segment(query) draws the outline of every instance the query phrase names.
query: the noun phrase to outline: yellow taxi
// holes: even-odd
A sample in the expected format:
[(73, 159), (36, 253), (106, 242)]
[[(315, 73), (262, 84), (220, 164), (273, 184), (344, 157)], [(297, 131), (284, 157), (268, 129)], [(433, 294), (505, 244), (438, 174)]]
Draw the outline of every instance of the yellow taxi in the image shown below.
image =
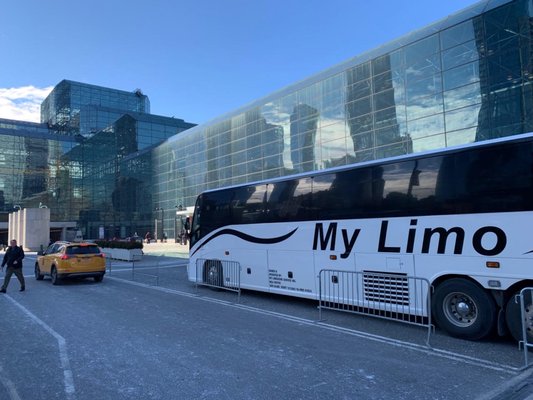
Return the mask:
[(97, 282), (102, 282), (106, 269), (105, 260), (105, 256), (97, 245), (93, 243), (86, 243), (64, 242), (60, 241), (50, 245), (42, 255), (38, 256), (35, 266), (35, 279), (42, 280), (45, 276), (50, 276), (53, 285), (59, 284), (62, 279), (69, 277), (92, 277)]

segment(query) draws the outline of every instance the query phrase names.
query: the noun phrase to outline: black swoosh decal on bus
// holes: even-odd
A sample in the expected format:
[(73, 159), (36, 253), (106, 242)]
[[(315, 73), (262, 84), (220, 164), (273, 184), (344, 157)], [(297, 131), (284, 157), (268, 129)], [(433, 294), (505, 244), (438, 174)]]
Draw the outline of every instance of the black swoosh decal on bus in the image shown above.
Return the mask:
[(530, 251), (529, 251), (525, 253), (524, 254), (524, 255), (533, 253), (533, 250), (532, 250)]
[(241, 239), (252, 243), (263, 244), (274, 244), (279, 243), (289, 238), (296, 232), (298, 228), (295, 228), (294, 230), (284, 235), (278, 237), (270, 238), (263, 238), (255, 237), (239, 231), (232, 229), (223, 229), (213, 235), (206, 240), (194, 252), (191, 256), (192, 256), (202, 247), (212, 240), (219, 236), (226, 235), (230, 235), (235, 236)]

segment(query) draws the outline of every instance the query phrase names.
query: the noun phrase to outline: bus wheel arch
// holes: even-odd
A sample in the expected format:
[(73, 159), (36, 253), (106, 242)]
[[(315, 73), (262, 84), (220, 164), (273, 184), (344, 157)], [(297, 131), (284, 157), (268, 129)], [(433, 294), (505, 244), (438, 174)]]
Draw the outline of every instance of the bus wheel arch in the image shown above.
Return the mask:
[(203, 282), (211, 286), (219, 287), (223, 286), (223, 268), (221, 260), (205, 260), (203, 266)]
[(492, 333), (496, 327), (497, 317), (497, 305), (491, 293), (472, 280), (462, 277), (453, 277), (449, 279), (441, 280), (435, 284), (435, 290), (432, 299), (432, 311), (433, 317), (439, 327), (444, 330), (452, 336), (470, 340), (477, 340), (486, 337)]

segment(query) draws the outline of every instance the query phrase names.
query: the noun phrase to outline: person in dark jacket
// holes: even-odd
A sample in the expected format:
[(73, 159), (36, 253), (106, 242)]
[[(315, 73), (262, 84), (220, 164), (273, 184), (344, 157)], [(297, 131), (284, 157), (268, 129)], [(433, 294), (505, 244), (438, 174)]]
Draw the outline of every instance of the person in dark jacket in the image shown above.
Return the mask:
[(6, 273), (4, 278), (4, 282), (0, 290), (0, 293), (6, 293), (6, 290), (12, 275), (12, 273), (16, 275), (21, 285), (20, 290), (21, 292), (25, 290), (25, 283), (23, 274), (22, 269), (22, 261), (25, 255), (22, 247), (17, 246), (16, 240), (11, 240), (10, 245), (7, 250), (3, 258), (1, 266), (2, 270), (7, 263), (7, 268)]

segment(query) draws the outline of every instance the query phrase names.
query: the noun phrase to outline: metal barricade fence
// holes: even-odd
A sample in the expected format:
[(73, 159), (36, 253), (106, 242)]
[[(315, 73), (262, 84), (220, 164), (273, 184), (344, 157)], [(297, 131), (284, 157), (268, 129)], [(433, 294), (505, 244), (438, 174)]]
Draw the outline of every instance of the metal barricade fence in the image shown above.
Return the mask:
[[(106, 261), (106, 273), (111, 276), (113, 269), (113, 265), (122, 265), (126, 263), (127, 267), (131, 266), (131, 280), (135, 281), (135, 276), (139, 275), (144, 276), (150, 278), (155, 282), (155, 286), (159, 286), (159, 261), (157, 261), (156, 266), (156, 274), (151, 274), (144, 272), (139, 272), (144, 270), (141, 268), (136, 267), (136, 263), (140, 265), (140, 262), (132, 261), (117, 261), (111, 258), (106, 253), (105, 263)], [(125, 272), (129, 271), (129, 268), (125, 269), (120, 268), (115, 270), (118, 272)]]
[(241, 267), (239, 262), (234, 261), (211, 259), (196, 259), (196, 287), (200, 286), (205, 286), (237, 292), (239, 301), (240, 299), (241, 287), (241, 278), (240, 280)]
[(366, 271), (355, 272), (325, 269), (319, 272), (319, 319), (322, 320), (322, 309), (327, 309), (355, 313), (396, 321), (427, 328), (426, 345), (430, 346), (429, 342), (432, 328), (431, 313), (431, 285), (427, 279), (408, 276), (404, 274), (396, 274)]
[(533, 342), (529, 341), (528, 336), (528, 330), (533, 329), (533, 287), (528, 287), (521, 290), (519, 296), (521, 325), (522, 329), (522, 341), (519, 343), (523, 346), (524, 354), (524, 360), (525, 364), (524, 368), (529, 366), (528, 354), (531, 348), (533, 348)]
[(135, 266), (135, 261), (132, 261), (132, 280), (135, 281), (135, 275), (139, 275), (147, 277), (154, 279), (155, 283), (155, 286), (159, 286), (159, 260), (156, 264), (157, 272), (156, 274), (149, 274), (145, 272), (139, 272), (138, 268), (136, 271)]
[(108, 274), (111, 275), (112, 271), (112, 260), (109, 256), (109, 254), (107, 254), (103, 253), (105, 254), (105, 258), (106, 268)]

